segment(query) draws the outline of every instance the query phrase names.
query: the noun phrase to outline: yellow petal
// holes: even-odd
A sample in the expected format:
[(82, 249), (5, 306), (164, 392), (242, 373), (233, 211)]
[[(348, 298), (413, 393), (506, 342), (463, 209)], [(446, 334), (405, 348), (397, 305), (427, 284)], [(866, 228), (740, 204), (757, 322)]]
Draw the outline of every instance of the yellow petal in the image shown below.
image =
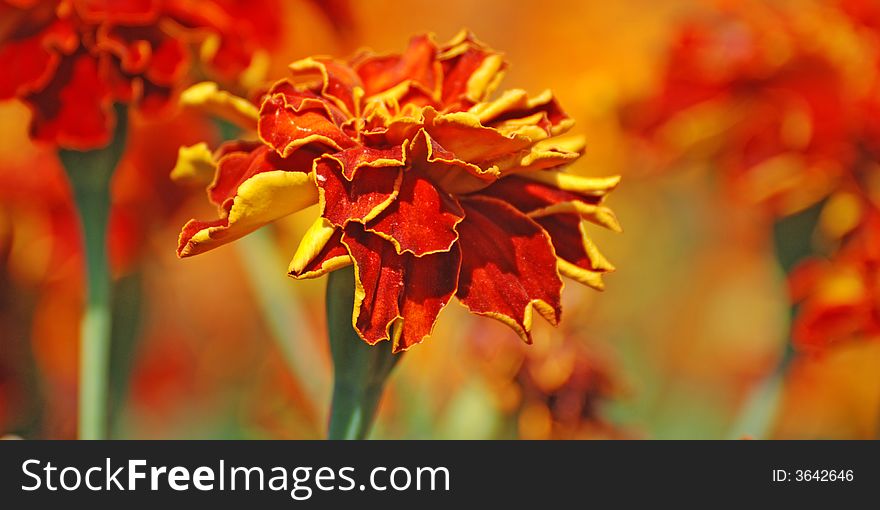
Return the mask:
[(257, 106), (245, 99), (219, 89), (215, 82), (201, 82), (190, 87), (181, 94), (180, 100), (183, 105), (197, 107), (246, 129), (256, 129), (259, 113)]
[(622, 232), (622, 228), (613, 211), (609, 208), (603, 205), (588, 204), (580, 201), (573, 201), (569, 202), (560, 202), (531, 212), (527, 215), (534, 218), (563, 213), (573, 213), (578, 215), (582, 218), (609, 229), (615, 232)]
[(177, 161), (170, 175), (171, 179), (175, 181), (184, 182), (200, 185), (207, 185), (211, 183), (215, 175), (217, 166), (212, 153), (205, 142), (201, 142), (191, 146), (183, 146), (179, 148)]
[(484, 101), (494, 90), (498, 85), (503, 76), (504, 62), (503, 58), (497, 54), (486, 56), (478, 69), (472, 74), (468, 80), (466, 88), (466, 97), (470, 100), (475, 102)]
[(540, 182), (563, 190), (575, 192), (593, 196), (601, 196), (610, 192), (615, 189), (621, 180), (620, 176), (598, 177), (585, 177), (554, 170), (546, 170), (546, 171), (523, 173), (518, 176)]
[(316, 187), (307, 173), (275, 170), (255, 175), (241, 184), (234, 199), (225, 226), (213, 226), (198, 231), (189, 240), (181, 239), (186, 244), (180, 247), (179, 253), (182, 258), (205, 252), (239, 238), (266, 224), (317, 203), (318, 195)]
[(288, 267), (288, 273), (296, 279), (314, 278), (319, 277), (329, 272), (351, 264), (351, 257), (347, 255), (333, 258), (324, 262), (318, 270), (302, 273), (306, 266), (318, 256), (337, 229), (329, 221), (322, 217), (318, 217), (304, 235)]

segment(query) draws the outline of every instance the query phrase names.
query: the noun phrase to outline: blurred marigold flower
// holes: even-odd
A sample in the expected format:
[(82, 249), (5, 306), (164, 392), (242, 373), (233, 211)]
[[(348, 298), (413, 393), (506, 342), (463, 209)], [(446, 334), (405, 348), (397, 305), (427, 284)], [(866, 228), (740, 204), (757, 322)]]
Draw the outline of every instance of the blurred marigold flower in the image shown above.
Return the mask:
[(828, 260), (814, 258), (801, 263), (790, 276), (790, 291), (794, 302), (799, 303), (800, 307), (793, 328), (793, 340), (799, 347), (810, 350), (822, 349), (833, 343), (850, 340), (880, 338), (880, 212), (868, 202), (861, 206), (867, 209), (861, 216), (859, 224), (852, 230), (844, 235), (841, 248)]
[[(761, 2), (722, 2), (714, 9), (680, 27), (663, 69), (659, 89), (652, 97), (628, 106), (623, 116), (631, 129), (666, 157), (708, 156), (736, 196), (767, 206), (774, 214), (787, 215), (813, 204), (835, 190), (861, 156), (866, 140), (877, 138), (871, 134), (875, 121), (878, 61), (871, 49), (877, 46), (869, 39), (876, 38), (858, 27), (870, 20), (868, 8), (859, 1), (844, 0), (845, 10), (833, 2), (799, 4), (793, 8)], [(859, 12), (865, 20), (850, 17)]]
[(792, 300), (799, 305), (793, 328), (794, 343), (813, 350), (841, 340), (876, 336), (880, 325), (880, 300), (876, 265), (878, 260), (877, 208), (880, 203), (880, 70), (880, 7), (872, 0), (838, 0), (769, 5), (762, 2), (716, 2), (714, 10), (682, 27), (671, 50), (656, 94), (623, 112), (630, 128), (660, 154), (669, 158), (700, 156), (721, 173), (736, 196), (766, 207), (773, 215), (786, 216), (821, 202), (819, 232), (834, 245), (827, 259), (811, 258), (790, 274)]
[(115, 122), (113, 102), (129, 103), (148, 113), (162, 108), (191, 70), (198, 67), (189, 49), (197, 43), (205, 70), (224, 80), (247, 79), (260, 64), (260, 52), (271, 46), (280, 37), (280, 25), (275, 14), (281, 4), (276, 0), (245, 1), (241, 0), (148, 0), (127, 2), (103, 0), (2, 0), (0, 6), (0, 66), (5, 70), (0, 77), (0, 99), (19, 98), (32, 109), (31, 133), (34, 138), (68, 148), (84, 150), (108, 144)]
[(602, 414), (602, 405), (621, 396), (627, 391), (616, 374), (612, 363), (597, 350), (571, 336), (561, 336), (525, 349), (521, 346), (503, 342), (491, 335), (480, 335), (474, 337), (473, 350), (490, 387), (494, 390), (501, 411), (516, 418), (520, 439), (591, 439), (632, 437), (633, 433), (626, 431), (607, 420)]
[(257, 130), (259, 140), (228, 142), (212, 154), (203, 146), (183, 148), (174, 176), (206, 181), (214, 164), (217, 172), (208, 188), (209, 199), (219, 208), (219, 220), (189, 222), (181, 233), (178, 254), (183, 257), (201, 253), (240, 237), (269, 222), (319, 202), (321, 214), (304, 237), (290, 265), (289, 274), (296, 278), (313, 278), (354, 263), (356, 291), (353, 326), (370, 345), (391, 338), (394, 351), (404, 350), (428, 337), (439, 313), (454, 295), (472, 312), (501, 320), (529, 342), (533, 309), (555, 325), (560, 317), (561, 274), (601, 290), (602, 274), (613, 269), (586, 235), (585, 220), (618, 231), (617, 219), (602, 202), (620, 179), (579, 177), (561, 171), (582, 154), (583, 142), (579, 137), (560, 138), (573, 124), (548, 91), (533, 97), (516, 88), (490, 99), (507, 66), (501, 56), (464, 32), (440, 47), (428, 36), (416, 36), (403, 54), (383, 55), (363, 52), (348, 61), (312, 57), (291, 64), (292, 78), (274, 83), (257, 106), (204, 83), (185, 91), (183, 102), (202, 105)]

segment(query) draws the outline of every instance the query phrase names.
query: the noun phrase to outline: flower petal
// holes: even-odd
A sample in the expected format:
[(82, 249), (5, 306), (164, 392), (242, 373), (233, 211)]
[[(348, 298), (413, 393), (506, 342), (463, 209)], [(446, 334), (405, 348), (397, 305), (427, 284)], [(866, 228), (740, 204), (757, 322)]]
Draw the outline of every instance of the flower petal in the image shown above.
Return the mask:
[(410, 153), (409, 160), (418, 166), (421, 171), (439, 188), (453, 194), (466, 194), (482, 189), (494, 182), (499, 177), (499, 173), (495, 167), (485, 169), (457, 158), (455, 154), (447, 150), (429, 136), (423, 128), (413, 139), (410, 143)]
[(207, 189), (209, 200), (223, 210), (225, 202), (235, 197), (241, 185), (252, 177), (260, 173), (278, 170), (306, 174), (310, 172), (313, 161), (320, 155), (306, 148), (296, 151), (287, 158), (281, 158), (272, 150), (258, 142), (230, 142), (222, 146), (218, 151), (220, 155), (214, 180)]
[(585, 148), (585, 139), (581, 136), (566, 136), (568, 137), (546, 139), (536, 143), (527, 150), (521, 151), (496, 160), (493, 162), (501, 175), (535, 173), (536, 170), (555, 169), (565, 166), (580, 158)]
[(309, 85), (310, 89), (333, 102), (336, 106), (350, 115), (358, 115), (360, 110), (360, 100), (363, 95), (363, 87), (360, 79), (353, 69), (341, 62), (325, 58), (307, 58), (292, 63), (288, 67), (296, 79), (308, 78), (317, 72), (320, 77), (315, 85)]
[(239, 238), (270, 222), (298, 211), (317, 202), (317, 192), (309, 174), (304, 172), (294, 172), (282, 170), (273, 170), (255, 174), (237, 186), (235, 195), (224, 202), (222, 213), (226, 216), (211, 222), (190, 221), (184, 228), (179, 238), (178, 253), (179, 257), (186, 257), (202, 253)]
[(373, 149), (358, 146), (332, 155), (324, 155), (315, 164), (315, 178), (321, 195), (322, 215), (334, 225), (343, 228), (350, 220), (365, 223), (375, 217), (395, 199), (400, 188), (405, 160), (402, 147), (387, 149)]
[(180, 182), (188, 182), (201, 185), (207, 185), (211, 183), (217, 170), (217, 165), (213, 155), (205, 142), (201, 142), (191, 146), (182, 146), (179, 148), (177, 161), (171, 172), (170, 176), (172, 180)]
[[(469, 113), (476, 114), (483, 125), (497, 129), (505, 134), (516, 132), (529, 133), (532, 139), (537, 139), (561, 134), (570, 129), (574, 123), (562, 109), (550, 91), (546, 90), (537, 96), (531, 97), (522, 89), (513, 89), (504, 92), (499, 98), (493, 101), (480, 103), (469, 109)], [(533, 131), (528, 128), (535, 128), (539, 131)]]
[(324, 217), (319, 217), (306, 232), (301, 241), (288, 268), (289, 275), (297, 279), (316, 278), (336, 269), (347, 266), (352, 262), (345, 245), (341, 243), (342, 230), (332, 225)]
[(214, 115), (229, 121), (243, 128), (250, 129), (256, 127), (259, 116), (259, 110), (254, 104), (247, 100), (218, 89), (217, 83), (209, 82), (201, 82), (190, 87), (181, 93), (180, 102), (186, 106), (200, 107)]
[(428, 35), (412, 37), (408, 47), (403, 54), (381, 55), (365, 54), (355, 58), (352, 64), (363, 83), (367, 97), (381, 97), (384, 101), (393, 98), (401, 105), (418, 100), (418, 96), (429, 98), (433, 103), (440, 99), (440, 77), (443, 71), (436, 59), (437, 47)]
[(584, 221), (574, 214), (558, 214), (535, 218), (535, 221), (543, 227), (550, 237), (557, 255), (559, 270), (561, 274), (598, 290), (604, 289), (602, 274), (613, 271), (614, 267), (606, 259), (587, 235)]
[[(355, 142), (342, 130), (340, 123), (347, 118), (331, 104), (318, 98), (289, 90), (289, 91), (273, 93), (264, 100), (259, 112), (258, 131), (262, 140), (284, 157), (297, 148), (310, 144), (320, 144), (339, 150), (352, 146)], [(281, 86), (281, 90), (288, 87)]]
[(438, 58), (442, 61), (444, 78), (442, 99), (445, 104), (454, 105), (448, 111), (468, 108), (473, 104), (486, 100), (497, 87), (504, 75), (507, 65), (500, 54), (490, 49), (480, 42), (469, 31), (462, 31), (442, 49)]
[(457, 277), (461, 262), (461, 256), (457, 246), (448, 252), (415, 257), (410, 254), (399, 255), (392, 244), (380, 237), (365, 231), (360, 224), (350, 223), (345, 229), (342, 239), (355, 263), (355, 305), (352, 319), (353, 325), (363, 339), (371, 345), (383, 340), (392, 339), (392, 351), (398, 352), (408, 349), (430, 335), (438, 315), (455, 293)]
[(424, 147), (426, 136), (422, 136), (412, 143), (423, 147), (411, 149), (408, 160), (409, 168), (403, 172), (402, 181), (396, 198), (373, 219), (367, 225), (367, 229), (391, 242), (399, 253), (409, 252), (417, 256), (449, 250), (458, 238), (455, 227), (464, 218), (464, 212), (456, 199), (447, 192), (439, 188), (428, 178), (425, 170), (433, 165), (428, 161), (431, 155)]
[(106, 145), (109, 141), (111, 129), (115, 122), (109, 88), (99, 75), (98, 62), (94, 57), (85, 54), (63, 59), (50, 83), (40, 91), (27, 97), (26, 101), (32, 108), (31, 134), (33, 138), (54, 143), (70, 149), (87, 150)]
[(560, 319), (562, 282), (557, 269), (557, 259), (548, 235), (540, 225), (512, 207), (497, 199), (482, 197), (469, 197), (461, 201), (466, 213), (465, 220), (458, 226), (462, 258), (457, 297), (472, 313), (496, 318), (513, 328), (524, 340), (530, 343), (533, 308), (554, 325)]
[(60, 58), (58, 54), (46, 48), (41, 37), (35, 36), (19, 40), (6, 41), (0, 48), (0, 68), (5, 70), (0, 76), (0, 99), (8, 99), (20, 94), (26, 94), (39, 90), (48, 82), (58, 65)]
[(425, 112), (425, 129), (431, 137), (447, 150), (455, 154), (456, 158), (478, 165), (485, 169), (494, 165), (494, 160), (528, 149), (533, 144), (533, 140), (519, 135), (506, 136), (495, 129), (483, 126), (476, 115), (466, 112), (460, 112), (448, 114), (438, 114), (430, 109)]
[(519, 210), (534, 218), (553, 214), (568, 213), (575, 213), (590, 221), (615, 231), (622, 231), (619, 223), (612, 210), (602, 204), (606, 194), (618, 184), (620, 177), (596, 178), (584, 178), (551, 170), (512, 175), (498, 181), (480, 193), (508, 202)]
[[(47, 24), (42, 18), (41, 9), (20, 10), (11, 6), (0, 5), (0, 18), (9, 23), (8, 28), (16, 23), (29, 26), (26, 37), (8, 37), (0, 46), (0, 69), (5, 70), (0, 77), (0, 99), (6, 99), (18, 96), (22, 96), (39, 91), (50, 81), (58, 66), (63, 55), (73, 53), (79, 44), (79, 37), (68, 20), (55, 19)], [(45, 24), (41, 29), (36, 27)]]

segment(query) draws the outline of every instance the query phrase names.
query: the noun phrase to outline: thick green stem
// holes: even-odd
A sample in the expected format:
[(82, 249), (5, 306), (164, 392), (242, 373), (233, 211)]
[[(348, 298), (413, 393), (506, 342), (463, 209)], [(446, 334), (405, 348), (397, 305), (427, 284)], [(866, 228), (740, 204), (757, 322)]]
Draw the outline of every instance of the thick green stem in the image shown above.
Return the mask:
[(375, 346), (368, 346), (355, 332), (351, 322), (354, 299), (354, 275), (353, 268), (349, 267), (329, 273), (326, 300), (329, 339), (334, 366), (334, 381), (328, 439), (365, 439), (369, 432), (387, 379), (392, 369), (402, 355), (392, 354), (389, 343), (381, 343)]
[(85, 311), (81, 324), (80, 361), (79, 374), (79, 438), (84, 439), (106, 439), (107, 427), (107, 411), (111, 318), (111, 278), (106, 246), (106, 238), (110, 209), (110, 180), (124, 149), (127, 120), (124, 107), (117, 107), (117, 125), (112, 142), (105, 148), (86, 152), (67, 150), (59, 150), (59, 156), (68, 175), (81, 221), (81, 230), (85, 257), (87, 294)]

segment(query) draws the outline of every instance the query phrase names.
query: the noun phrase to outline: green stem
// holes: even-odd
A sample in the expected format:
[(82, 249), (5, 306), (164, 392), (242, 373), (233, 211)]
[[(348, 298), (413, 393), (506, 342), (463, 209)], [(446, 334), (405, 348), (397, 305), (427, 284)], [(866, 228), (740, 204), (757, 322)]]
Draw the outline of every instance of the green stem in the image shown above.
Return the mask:
[(388, 376), (402, 355), (394, 355), (386, 342), (372, 347), (365, 343), (354, 330), (351, 321), (354, 299), (354, 274), (352, 266), (329, 273), (326, 300), (329, 339), (334, 366), (334, 381), (328, 439), (365, 439), (369, 432)]
[(86, 306), (81, 326), (79, 381), (80, 386), (79, 405), (79, 438), (84, 439), (106, 439), (107, 427), (107, 411), (111, 316), (111, 277), (106, 247), (106, 237), (110, 211), (110, 186), (111, 178), (120, 158), (125, 144), (127, 117), (124, 107), (116, 107), (117, 124), (113, 139), (107, 147), (90, 151), (59, 150), (59, 155), (70, 181), (81, 222), (87, 279)]

